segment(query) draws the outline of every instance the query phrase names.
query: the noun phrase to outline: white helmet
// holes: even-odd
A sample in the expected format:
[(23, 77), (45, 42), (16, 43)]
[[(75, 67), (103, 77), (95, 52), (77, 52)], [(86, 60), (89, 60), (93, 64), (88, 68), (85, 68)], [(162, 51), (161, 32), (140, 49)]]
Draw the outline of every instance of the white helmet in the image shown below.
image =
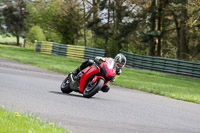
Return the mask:
[(115, 59), (116, 66), (121, 69), (122, 68), (125, 66), (126, 62), (126, 57), (122, 54), (121, 53), (116, 55), (114, 61)]

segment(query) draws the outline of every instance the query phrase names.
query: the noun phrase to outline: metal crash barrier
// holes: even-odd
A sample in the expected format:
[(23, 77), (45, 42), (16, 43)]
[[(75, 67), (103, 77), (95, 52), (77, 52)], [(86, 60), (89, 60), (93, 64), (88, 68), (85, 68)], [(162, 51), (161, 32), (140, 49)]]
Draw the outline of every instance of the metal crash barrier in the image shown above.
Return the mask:
[(61, 44), (53, 42), (39, 41), (36, 42), (35, 51), (38, 52), (39, 52), (47, 54), (57, 55), (62, 56), (66, 56), (72, 58), (78, 58), (93, 59), (97, 56), (105, 57), (105, 50), (96, 48), (91, 48), (83, 46), (71, 45)]
[(193, 62), (187, 61), (178, 60), (174, 59), (157, 57), (140, 55), (131, 53), (125, 51), (121, 51), (119, 52), (123, 54), (126, 56), (127, 60), (127, 66), (135, 68), (151, 70), (156, 71), (170, 73), (178, 74), (183, 75), (189, 76), (196, 77), (200, 78), (200, 63)]

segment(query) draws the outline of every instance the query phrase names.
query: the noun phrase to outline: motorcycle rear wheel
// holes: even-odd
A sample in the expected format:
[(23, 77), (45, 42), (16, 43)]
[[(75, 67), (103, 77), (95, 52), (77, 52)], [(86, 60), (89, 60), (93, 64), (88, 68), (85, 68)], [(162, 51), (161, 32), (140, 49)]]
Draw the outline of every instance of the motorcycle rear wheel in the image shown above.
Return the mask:
[(102, 88), (104, 84), (104, 80), (103, 79), (99, 79), (98, 81), (93, 84), (92, 85), (92, 80), (89, 81), (83, 92), (83, 96), (87, 98), (89, 98), (93, 96), (97, 93), (98, 93), (98, 91)]
[(68, 94), (72, 92), (73, 90), (72, 91), (70, 87), (69, 76), (67, 76), (62, 83), (60, 89), (61, 87), (61, 91), (64, 93), (67, 93)]

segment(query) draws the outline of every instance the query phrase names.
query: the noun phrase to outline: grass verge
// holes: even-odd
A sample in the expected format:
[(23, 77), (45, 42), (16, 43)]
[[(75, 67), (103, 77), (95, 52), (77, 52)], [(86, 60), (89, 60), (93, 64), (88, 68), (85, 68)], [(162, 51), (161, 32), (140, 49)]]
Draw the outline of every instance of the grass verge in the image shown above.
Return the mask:
[[(166, 96), (171, 97), (176, 99), (188, 101), (200, 104), (200, 79), (189, 77), (180, 76), (176, 75), (163, 73), (144, 70), (139, 70), (131, 68), (124, 68), (123, 71), (122, 75), (113, 83), (111, 84), (139, 90)], [(83, 59), (73, 59), (65, 57), (49, 55), (40, 53), (34, 52), (34, 50), (30, 48), (26, 49), (18, 47), (12, 46), (6, 46), (0, 45), (0, 56), (3, 57), (16, 60), (25, 63), (30, 64), (41, 67), (51, 70), (67, 74), (77, 68), (83, 61)]]
[(52, 123), (46, 123), (37, 118), (32, 116), (33, 115), (27, 114), (20, 114), (17, 112), (11, 112), (6, 110), (1, 107), (0, 110), (0, 124), (1, 122), (0, 131), (2, 133), (69, 133), (69, 131), (64, 130), (64, 129), (57, 126)]

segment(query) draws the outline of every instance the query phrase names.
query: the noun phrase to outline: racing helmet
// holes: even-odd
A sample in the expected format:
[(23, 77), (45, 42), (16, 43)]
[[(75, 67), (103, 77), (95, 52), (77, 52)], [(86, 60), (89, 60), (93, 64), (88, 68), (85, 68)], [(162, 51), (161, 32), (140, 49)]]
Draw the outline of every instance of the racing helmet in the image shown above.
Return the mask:
[(122, 54), (120, 53), (116, 55), (114, 61), (115, 59), (115, 63), (117, 67), (121, 69), (122, 68), (125, 66), (126, 62), (126, 57)]

